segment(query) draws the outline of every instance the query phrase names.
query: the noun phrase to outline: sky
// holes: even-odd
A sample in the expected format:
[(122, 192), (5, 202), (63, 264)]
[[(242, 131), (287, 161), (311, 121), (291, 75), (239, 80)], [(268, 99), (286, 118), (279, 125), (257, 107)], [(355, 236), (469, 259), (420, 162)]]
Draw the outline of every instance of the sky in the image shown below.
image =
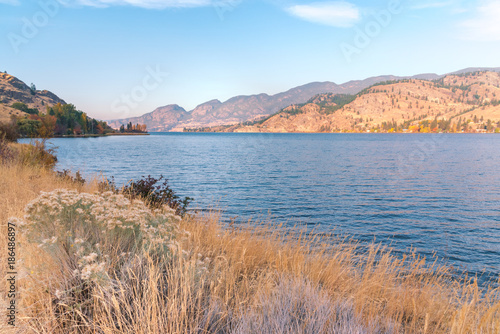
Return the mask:
[(500, 67), (500, 0), (358, 0), (342, 1), (230, 0), (42, 0), (38, 1), (0, 0), (0, 68), (29, 84), (34, 83), (38, 89), (47, 89), (91, 116), (100, 119), (115, 119), (141, 115), (168, 104), (177, 104), (188, 110), (214, 98), (224, 101), (234, 96), (264, 93), (275, 94), (313, 81), (331, 81), (339, 84), (379, 75), (413, 75), (423, 73), (443, 74), (469, 67)]

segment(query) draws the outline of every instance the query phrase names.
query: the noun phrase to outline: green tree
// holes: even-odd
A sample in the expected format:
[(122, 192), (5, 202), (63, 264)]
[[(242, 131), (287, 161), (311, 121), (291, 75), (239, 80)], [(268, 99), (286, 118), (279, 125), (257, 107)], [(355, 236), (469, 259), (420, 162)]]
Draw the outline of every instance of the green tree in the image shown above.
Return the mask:
[(42, 124), (40, 120), (27, 119), (23, 119), (18, 122), (18, 127), (20, 135), (24, 137), (37, 137), (39, 134), (39, 130)]
[(430, 125), (430, 127), (431, 131), (435, 132), (436, 130), (437, 132), (438, 124), (437, 118), (435, 118)]
[(490, 118), (489, 120), (488, 118), (487, 123), (487, 130), (488, 132), (492, 132), (494, 129), (494, 127)]
[(29, 108), (25, 103), (19, 102), (15, 102), (10, 106), (13, 108), (24, 112), (29, 114), (33, 114), (35, 115), (39, 113), (39, 110), (35, 108)]

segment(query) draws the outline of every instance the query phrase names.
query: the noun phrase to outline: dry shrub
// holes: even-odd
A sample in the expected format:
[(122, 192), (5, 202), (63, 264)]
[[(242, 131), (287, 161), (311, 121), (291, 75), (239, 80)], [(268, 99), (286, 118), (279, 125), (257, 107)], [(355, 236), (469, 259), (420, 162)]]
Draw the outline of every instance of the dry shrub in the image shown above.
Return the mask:
[[(131, 259), (147, 255), (158, 263), (173, 256), (180, 246), (174, 239), (178, 233), (177, 223), (180, 218), (174, 214), (174, 210), (166, 207), (152, 211), (140, 200), (131, 201), (123, 196), (110, 192), (99, 194), (79, 193), (73, 190), (58, 189), (54, 191), (43, 193), (26, 206), (26, 214), (23, 220), (11, 219), (17, 226), (23, 237), (32, 245), (31, 251), (43, 252), (52, 258), (50, 262), (61, 263), (64, 270), (62, 276), (63, 280), (57, 289), (46, 291), (53, 296), (51, 304), (55, 305), (56, 320), (65, 328), (86, 325), (90, 319), (95, 318), (92, 297), (96, 288), (113, 291), (116, 280), (120, 283), (122, 268), (128, 266)], [(24, 288), (29, 291), (35, 289), (34, 285), (48, 283), (39, 277), (36, 281), (26, 280)], [(26, 270), (46, 276), (45, 267), (34, 263)], [(26, 252), (25, 256), (30, 256), (30, 252)], [(37, 317), (35, 312), (32, 317)]]

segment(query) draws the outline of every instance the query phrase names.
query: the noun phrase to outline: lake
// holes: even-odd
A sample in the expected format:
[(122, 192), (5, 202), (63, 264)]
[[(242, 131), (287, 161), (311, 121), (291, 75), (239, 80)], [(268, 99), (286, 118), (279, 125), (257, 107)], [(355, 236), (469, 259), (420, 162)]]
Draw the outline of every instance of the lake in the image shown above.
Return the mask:
[(411, 246), (421, 254), (429, 257), (435, 252), (445, 263), (460, 267), (472, 274), (483, 273), (498, 277), (500, 270), (500, 135), (468, 134), (267, 134), (159, 133), (148, 136), (118, 136), (95, 138), (60, 138), (50, 140), (57, 147), (58, 169), (80, 170), (87, 177), (101, 172), (107, 176), (114, 176), (119, 184), (148, 175), (156, 176), (165, 175), (178, 195), (196, 198), (189, 208), (207, 209), (215, 206), (224, 210), (224, 218), (239, 221), (268, 219), (290, 225), (303, 225), (321, 232), (333, 232), (349, 235), (363, 244), (374, 240), (394, 247), (397, 252), (407, 251)]

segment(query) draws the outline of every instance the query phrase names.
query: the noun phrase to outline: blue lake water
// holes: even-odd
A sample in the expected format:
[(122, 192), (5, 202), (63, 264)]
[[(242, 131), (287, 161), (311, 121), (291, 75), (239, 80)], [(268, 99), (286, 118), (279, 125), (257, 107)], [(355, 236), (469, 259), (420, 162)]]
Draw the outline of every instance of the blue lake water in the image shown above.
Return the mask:
[(500, 135), (440, 134), (234, 134), (162, 133), (149, 136), (120, 136), (99, 138), (55, 139), (50, 140), (58, 149), (58, 169), (81, 170), (85, 176), (101, 173), (115, 177), (119, 184), (145, 175), (166, 176), (177, 194), (196, 198), (190, 207), (203, 209), (215, 206), (224, 209), (224, 218), (237, 217), (235, 221), (272, 217), (273, 221), (293, 225), (306, 225), (319, 231), (347, 234), (365, 244), (374, 240), (390, 245), (398, 251), (407, 251), (411, 246), (426, 257), (435, 253), (447, 263), (464, 269), (474, 274), (483, 272), (497, 278), (500, 272)]

